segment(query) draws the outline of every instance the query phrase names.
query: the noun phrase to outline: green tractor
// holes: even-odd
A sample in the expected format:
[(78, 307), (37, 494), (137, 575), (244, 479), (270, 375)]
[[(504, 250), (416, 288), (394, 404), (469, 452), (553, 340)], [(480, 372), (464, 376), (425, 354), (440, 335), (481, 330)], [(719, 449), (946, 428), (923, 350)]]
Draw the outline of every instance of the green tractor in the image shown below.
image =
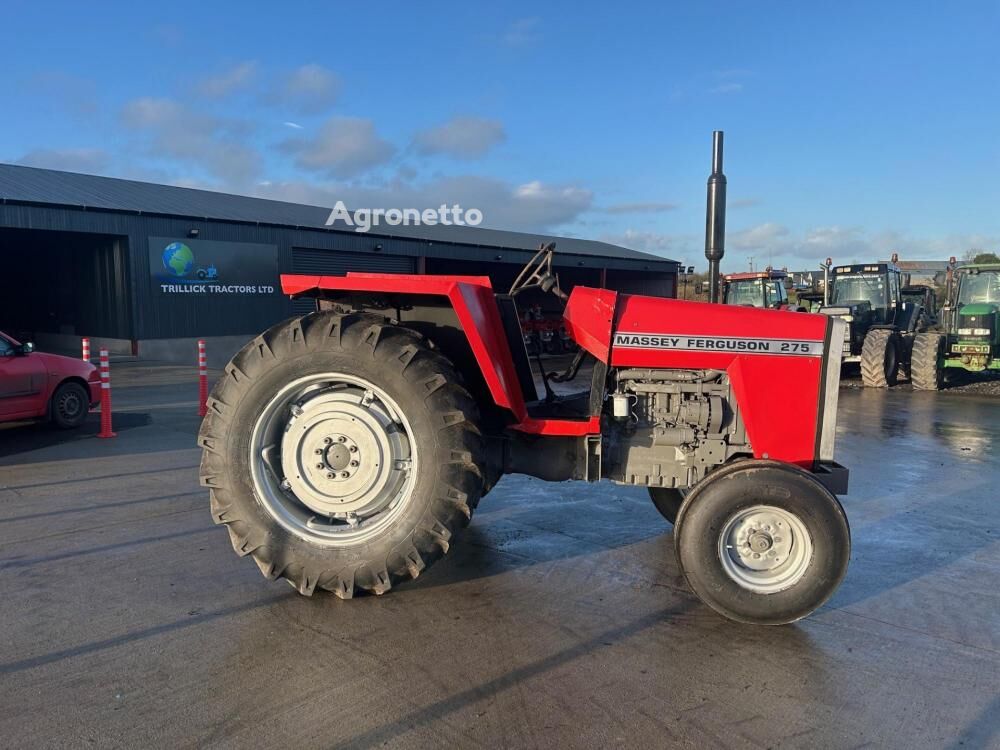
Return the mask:
[(911, 378), (914, 389), (921, 390), (938, 390), (942, 385), (946, 368), (957, 368), (972, 372), (982, 372), (986, 370), (1000, 370), (1000, 289), (1000, 263), (964, 265), (949, 273), (945, 307), (941, 310), (941, 321), (944, 332), (927, 332), (918, 334), (913, 343)]
[(899, 371), (909, 372), (913, 341), (917, 332), (924, 329), (923, 307), (902, 297), (902, 289), (910, 280), (896, 265), (897, 257), (894, 253), (892, 261), (834, 266), (829, 258), (824, 266), (824, 304), (819, 313), (842, 318), (848, 323), (842, 345), (842, 363), (859, 363), (864, 385), (870, 387), (888, 387), (896, 384)]

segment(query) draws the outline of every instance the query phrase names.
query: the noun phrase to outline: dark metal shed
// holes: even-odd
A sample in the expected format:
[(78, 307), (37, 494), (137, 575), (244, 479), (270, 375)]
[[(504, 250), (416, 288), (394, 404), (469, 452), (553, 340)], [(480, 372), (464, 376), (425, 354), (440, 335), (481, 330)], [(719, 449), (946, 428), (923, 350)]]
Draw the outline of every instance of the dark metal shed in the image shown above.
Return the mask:
[[(557, 241), (557, 265), (565, 284), (607, 285), (625, 291), (675, 296), (678, 262), (603, 242), (452, 225), (378, 226), (363, 234), (341, 223), (326, 227), (328, 208), (128, 180), (0, 164), (0, 249), (8, 272), (0, 306), (0, 325), (69, 348), (83, 335), (108, 340), (114, 347), (135, 350), (140, 341), (159, 353), (172, 339), (184, 342), (200, 337), (232, 337), (237, 341), (298, 310), (276, 287), (279, 272), (341, 273), (352, 270), (423, 273), (473, 273), (490, 276), (501, 288), (543, 241)], [(170, 255), (183, 244), (182, 257)], [(180, 265), (167, 265), (168, 255)]]

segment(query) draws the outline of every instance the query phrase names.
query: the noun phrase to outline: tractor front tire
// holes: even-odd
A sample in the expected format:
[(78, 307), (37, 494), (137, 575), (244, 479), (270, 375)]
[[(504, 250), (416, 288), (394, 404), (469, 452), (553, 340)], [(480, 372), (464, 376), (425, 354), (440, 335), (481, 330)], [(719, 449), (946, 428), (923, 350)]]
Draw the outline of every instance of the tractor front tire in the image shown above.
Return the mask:
[(768, 460), (748, 460), (716, 470), (689, 491), (675, 524), (674, 534), (678, 563), (691, 588), (705, 604), (731, 620), (753, 624), (785, 624), (801, 619), (821, 606), (833, 593), (845, 576), (850, 556), (850, 532), (847, 518), (838, 500), (816, 478), (796, 466)]
[(686, 495), (686, 491), (676, 488), (648, 487), (648, 492), (651, 499), (658, 512), (671, 524), (675, 524), (678, 513)]
[(900, 342), (895, 332), (889, 329), (871, 329), (866, 336), (863, 343), (860, 366), (863, 383), (867, 387), (886, 388), (896, 385), (900, 363)]
[(940, 389), (943, 384), (943, 369), (941, 365), (941, 360), (943, 356), (945, 339), (943, 335), (935, 333), (918, 333), (914, 340), (911, 358), (911, 382), (914, 389), (934, 391)]
[(280, 323), (254, 339), (233, 358), (212, 393), (198, 439), (202, 450), (201, 483), (209, 488), (212, 518), (226, 527), (237, 555), (250, 555), (267, 579), (286, 578), (303, 596), (319, 588), (349, 599), (359, 590), (382, 594), (397, 583), (414, 578), (448, 550), (459, 530), (468, 524), (482, 492), (484, 451), (476, 406), (451, 363), (416, 332), (371, 315), (319, 312)]

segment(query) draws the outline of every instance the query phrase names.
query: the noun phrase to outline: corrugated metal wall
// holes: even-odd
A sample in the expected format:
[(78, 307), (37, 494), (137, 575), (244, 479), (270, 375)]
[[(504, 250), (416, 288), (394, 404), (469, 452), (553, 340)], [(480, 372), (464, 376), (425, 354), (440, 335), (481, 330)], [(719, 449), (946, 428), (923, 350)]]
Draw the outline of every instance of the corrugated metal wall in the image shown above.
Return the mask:
[[(415, 259), (411, 257), (378, 254), (364, 255), (356, 253), (340, 253), (333, 251), (298, 247), (292, 249), (292, 273), (315, 275), (342, 275), (352, 271), (356, 272), (397, 273), (414, 273), (416, 269)], [(313, 299), (292, 300), (292, 314), (300, 315), (309, 313), (316, 307)]]
[[(383, 262), (380, 258), (405, 257), (414, 265), (418, 257), (477, 262), (485, 270), (495, 263), (522, 265), (532, 256), (533, 252), (378, 236), (364, 233), (328, 231), (230, 222), (186, 219), (148, 214), (141, 215), (94, 210), (0, 203), (0, 227), (81, 232), (120, 236), (128, 252), (123, 254), (122, 272), (116, 276), (114, 293), (131, 312), (130, 338), (138, 339), (255, 333), (279, 319), (292, 314), (292, 303), (288, 301), (275, 320), (264, 320), (250, 298), (240, 315), (216, 316), (200, 323), (198, 332), (176, 318), (175, 306), (153, 292), (148, 249), (149, 237), (187, 238), (191, 230), (197, 230), (199, 239), (276, 245), (278, 252), (278, 273), (293, 271), (293, 248), (318, 253), (331, 252), (339, 256), (351, 267), (362, 268)], [(564, 255), (557, 255), (557, 266), (617, 269), (671, 275), (672, 264), (612, 258)]]

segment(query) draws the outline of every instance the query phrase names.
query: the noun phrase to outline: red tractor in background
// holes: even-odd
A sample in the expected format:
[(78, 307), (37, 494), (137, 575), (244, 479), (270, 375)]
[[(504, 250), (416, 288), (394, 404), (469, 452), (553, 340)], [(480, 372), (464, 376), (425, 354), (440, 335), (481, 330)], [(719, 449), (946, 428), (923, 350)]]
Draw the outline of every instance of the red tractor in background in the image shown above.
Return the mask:
[(756, 271), (727, 274), (722, 276), (723, 304), (740, 305), (761, 308), (807, 312), (806, 308), (797, 304), (789, 302), (785, 284), (788, 276), (787, 272), (780, 270), (774, 270), (769, 267), (764, 271)]
[[(850, 553), (849, 523), (835, 495), (847, 491), (847, 470), (833, 461), (843, 321), (836, 317), (678, 301), (577, 286), (566, 296), (552, 270), (552, 245), (541, 248), (507, 293), (496, 293), (487, 277), (350, 273), (345, 276), (282, 276), (282, 289), (291, 296), (316, 298), (318, 311), (280, 323), (248, 343), (232, 360), (214, 388), (200, 433), (202, 483), (209, 488), (213, 518), (227, 527), (236, 553), (251, 556), (267, 578), (285, 577), (304, 596), (322, 588), (348, 599), (358, 592), (382, 593), (418, 575), (449, 550), (483, 498), (505, 473), (522, 473), (552, 481), (602, 481), (647, 488), (657, 508), (672, 523), (679, 566), (695, 594), (731, 620), (775, 625), (800, 619), (825, 602), (845, 576)], [(553, 294), (564, 302), (563, 324), (579, 351), (564, 373), (542, 375), (546, 392), (539, 397), (525, 348), (517, 296), (530, 288)], [(781, 392), (784, 409), (806, 419), (776, 419), (772, 394)], [(548, 381), (579, 382), (578, 389), (556, 396)]]

